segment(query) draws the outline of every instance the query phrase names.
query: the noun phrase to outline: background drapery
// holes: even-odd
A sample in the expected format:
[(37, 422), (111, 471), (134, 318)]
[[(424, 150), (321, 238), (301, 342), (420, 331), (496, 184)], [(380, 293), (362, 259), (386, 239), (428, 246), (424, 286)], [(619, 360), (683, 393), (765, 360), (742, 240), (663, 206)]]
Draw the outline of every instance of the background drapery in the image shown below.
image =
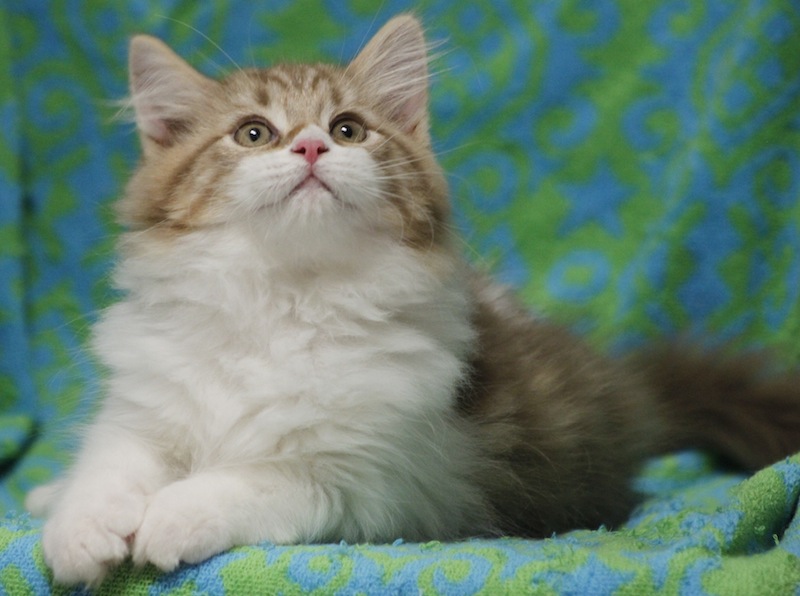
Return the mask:
[[(346, 61), (393, 14), (414, 8), (439, 46), (431, 99), (434, 144), (451, 181), (456, 224), (465, 236), (464, 253), (519, 290), (534, 310), (570, 324), (603, 348), (621, 351), (656, 337), (685, 331), (746, 347), (770, 346), (787, 365), (800, 362), (800, 10), (793, 0), (688, 1), (583, 0), (464, 2), (230, 0), (225, 2), (58, 0), (0, 3), (0, 503), (8, 515), (0, 530), (0, 587), (10, 593), (38, 593), (50, 589), (38, 542), (38, 524), (20, 513), (23, 492), (58, 473), (68, 460), (74, 428), (89, 416), (99, 392), (99, 370), (83, 349), (95, 313), (115, 297), (108, 284), (116, 228), (111, 207), (138, 158), (138, 142), (133, 126), (115, 117), (126, 88), (127, 38), (136, 31), (157, 34), (208, 75), (281, 61)], [(474, 592), (563, 591), (603, 593), (617, 590), (731, 594), (749, 587), (787, 589), (800, 581), (800, 520), (794, 519), (800, 487), (800, 458), (789, 459), (748, 478), (703, 453), (687, 452), (654, 460), (636, 482), (648, 498), (620, 531), (581, 531), (542, 541), (488, 540), (451, 544), (337, 545), (242, 548), (165, 576), (124, 566), (110, 581), (109, 593), (245, 590), (254, 585), (280, 592)]]

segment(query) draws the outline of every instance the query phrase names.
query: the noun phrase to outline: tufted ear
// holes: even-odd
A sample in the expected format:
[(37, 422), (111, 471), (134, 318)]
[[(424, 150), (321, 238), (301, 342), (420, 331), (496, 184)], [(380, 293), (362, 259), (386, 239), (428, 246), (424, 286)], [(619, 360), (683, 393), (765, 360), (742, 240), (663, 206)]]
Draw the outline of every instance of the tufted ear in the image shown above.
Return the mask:
[(384, 25), (352, 62), (350, 68), (363, 82), (368, 91), (389, 113), (391, 118), (407, 133), (413, 134), (422, 140), (428, 141), (428, 49), (419, 20), (410, 15), (399, 15)]
[(155, 145), (170, 146), (175, 142), (181, 133), (189, 129), (196, 118), (197, 107), (216, 83), (199, 73), (162, 42), (151, 36), (139, 35), (132, 38), (129, 53), (129, 76), (131, 99), (145, 154)]

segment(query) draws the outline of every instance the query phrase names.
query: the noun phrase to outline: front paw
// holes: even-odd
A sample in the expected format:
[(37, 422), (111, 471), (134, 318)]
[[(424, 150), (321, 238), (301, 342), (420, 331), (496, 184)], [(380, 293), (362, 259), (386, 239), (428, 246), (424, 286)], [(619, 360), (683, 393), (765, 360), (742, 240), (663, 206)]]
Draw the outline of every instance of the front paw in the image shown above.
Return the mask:
[(122, 496), (88, 504), (83, 499), (74, 506), (63, 504), (45, 524), (42, 535), (42, 545), (45, 561), (52, 570), (56, 583), (68, 585), (83, 584), (90, 586), (98, 586), (109, 570), (124, 560), (129, 554), (129, 537), (136, 531), (144, 513), (145, 502), (143, 497)]
[(221, 515), (212, 511), (210, 505), (199, 495), (179, 482), (164, 488), (155, 495), (148, 506), (142, 523), (135, 536), (132, 552), (134, 564), (141, 565), (151, 563), (163, 571), (172, 571), (182, 562), (197, 563), (231, 547), (228, 529)]

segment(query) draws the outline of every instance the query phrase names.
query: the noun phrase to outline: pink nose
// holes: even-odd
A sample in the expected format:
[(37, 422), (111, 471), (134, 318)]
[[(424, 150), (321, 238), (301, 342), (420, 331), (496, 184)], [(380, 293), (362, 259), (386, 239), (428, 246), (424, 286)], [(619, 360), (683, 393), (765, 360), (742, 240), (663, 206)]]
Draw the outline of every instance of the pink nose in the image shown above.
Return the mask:
[(311, 139), (302, 139), (295, 142), (290, 151), (303, 155), (307, 162), (313, 165), (318, 159), (320, 154), (328, 151), (328, 148), (323, 141)]

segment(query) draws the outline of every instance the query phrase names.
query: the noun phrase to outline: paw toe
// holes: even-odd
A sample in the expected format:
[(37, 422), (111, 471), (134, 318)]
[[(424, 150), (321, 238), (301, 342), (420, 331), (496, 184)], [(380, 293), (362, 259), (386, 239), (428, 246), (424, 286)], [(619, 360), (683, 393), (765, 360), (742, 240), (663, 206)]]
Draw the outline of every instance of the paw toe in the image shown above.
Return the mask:
[(54, 578), (57, 583), (69, 585), (80, 584), (95, 586), (101, 582), (110, 568), (124, 560), (128, 553), (128, 548), (125, 539), (100, 527), (92, 520), (87, 519), (79, 524), (72, 524), (54, 528), (46, 525), (42, 540), (43, 553), (46, 562), (53, 572)]

